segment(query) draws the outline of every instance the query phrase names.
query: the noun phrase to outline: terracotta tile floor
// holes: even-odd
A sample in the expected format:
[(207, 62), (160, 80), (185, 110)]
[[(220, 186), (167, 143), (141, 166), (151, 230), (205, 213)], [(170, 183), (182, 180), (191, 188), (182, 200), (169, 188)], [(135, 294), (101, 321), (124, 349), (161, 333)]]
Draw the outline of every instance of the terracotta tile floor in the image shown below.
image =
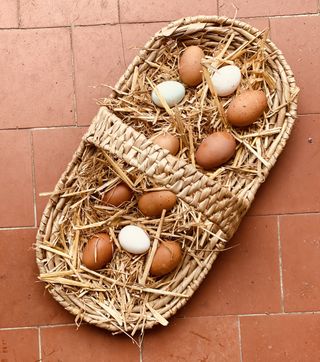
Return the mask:
[[(320, 2), (316, 0), (204, 0), (200, 1), (84, 0), (1, 0), (0, 11), (0, 88), (0, 198), (0, 362), (61, 361), (65, 362), (110, 361), (169, 361), (320, 362), (320, 179), (320, 41)], [(39, 220), (47, 199), (38, 194), (51, 190), (70, 159), (97, 108), (94, 100), (109, 93), (101, 84), (113, 85), (147, 38), (167, 22), (178, 17), (201, 14), (234, 15), (236, 8), (238, 17), (261, 29), (270, 27), (270, 36), (282, 50), (292, 66), (301, 90), (298, 121), (286, 148), (267, 180), (259, 191), (254, 204), (230, 244), (236, 246), (219, 257), (208, 276), (195, 295), (166, 328), (158, 328), (146, 333), (142, 356), (129, 339), (123, 336), (114, 336), (95, 327), (82, 326), (77, 331), (72, 317), (46, 293), (42, 284), (38, 282), (33, 245)]]

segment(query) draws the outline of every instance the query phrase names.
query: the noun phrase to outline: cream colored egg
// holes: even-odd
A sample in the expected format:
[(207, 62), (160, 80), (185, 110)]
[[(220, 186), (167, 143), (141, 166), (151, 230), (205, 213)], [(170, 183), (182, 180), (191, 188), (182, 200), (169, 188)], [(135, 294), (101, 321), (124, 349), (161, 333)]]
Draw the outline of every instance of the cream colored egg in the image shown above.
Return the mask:
[(146, 232), (141, 228), (137, 226), (133, 225), (127, 225), (120, 230), (118, 238), (120, 244), (122, 248), (130, 253), (135, 254), (140, 254), (145, 253), (149, 249), (150, 245), (150, 239)]
[[(164, 81), (156, 86), (157, 90), (167, 103), (169, 107), (172, 107), (176, 105), (184, 98), (185, 94), (185, 89), (184, 85), (179, 82), (175, 81)], [(164, 108), (160, 100), (157, 95), (155, 90), (153, 90), (152, 93), (152, 101), (158, 106)]]
[(211, 78), (213, 84), (218, 96), (224, 97), (229, 95), (233, 93), (238, 87), (240, 83), (241, 79), (241, 74), (240, 69), (236, 66), (232, 65), (228, 65), (222, 67), (215, 71), (215, 72)]

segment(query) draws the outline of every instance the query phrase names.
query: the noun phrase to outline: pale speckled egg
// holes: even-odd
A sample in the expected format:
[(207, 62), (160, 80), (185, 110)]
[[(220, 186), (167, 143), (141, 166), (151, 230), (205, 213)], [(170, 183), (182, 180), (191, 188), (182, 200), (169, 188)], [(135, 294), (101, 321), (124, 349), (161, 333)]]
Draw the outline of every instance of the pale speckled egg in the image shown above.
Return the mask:
[(233, 93), (238, 87), (240, 83), (241, 79), (241, 73), (240, 69), (236, 66), (232, 65), (228, 65), (222, 67), (215, 71), (211, 78), (213, 84), (218, 96), (224, 97), (229, 95)]
[(179, 67), (179, 72), (180, 78), (182, 82), (189, 86), (197, 86), (202, 80), (202, 70), (201, 59), (204, 58), (204, 54), (203, 50), (199, 47), (194, 45), (186, 48), (182, 54), (180, 58)]
[[(164, 81), (156, 86), (157, 90), (167, 103), (169, 107), (172, 107), (178, 104), (184, 98), (185, 94), (185, 89), (184, 85), (177, 81)], [(152, 101), (158, 106), (164, 108), (157, 95), (155, 90), (153, 90), (152, 93)]]
[(150, 239), (146, 232), (141, 228), (135, 225), (127, 225), (120, 230), (118, 237), (119, 242), (122, 248), (130, 253), (135, 254), (143, 254), (149, 249), (150, 245)]

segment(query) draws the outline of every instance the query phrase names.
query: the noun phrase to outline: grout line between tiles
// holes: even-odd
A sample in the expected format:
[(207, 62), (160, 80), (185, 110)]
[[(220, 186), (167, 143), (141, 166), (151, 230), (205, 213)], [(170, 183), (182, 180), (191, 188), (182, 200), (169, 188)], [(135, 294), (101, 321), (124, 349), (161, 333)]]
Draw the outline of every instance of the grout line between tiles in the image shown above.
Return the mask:
[(241, 330), (240, 319), (238, 315), (237, 322), (238, 332), (239, 348), (239, 352), (240, 362), (244, 361), (243, 360), (242, 345)]
[(39, 360), (37, 361), (42, 362), (42, 352), (41, 337), (41, 330), (42, 329), (38, 328), (38, 346)]
[(217, 14), (219, 17), (219, 11), (220, 13), (219, 6), (220, 8), (219, 0), (217, 0)]
[(279, 262), (279, 270), (280, 284), (280, 288), (281, 306), (281, 310), (284, 314), (285, 311), (284, 306), (284, 293), (283, 280), (282, 253), (281, 239), (280, 226), (280, 216), (278, 216), (277, 219), (277, 232), (278, 244)]
[(73, 30), (74, 26), (73, 23), (69, 29), (70, 40), (71, 56), (72, 72), (73, 92), (73, 105), (74, 115), (73, 113), (74, 118), (74, 122), (77, 127), (78, 125), (78, 120), (77, 107), (76, 88), (75, 66), (75, 59), (73, 39)]
[(20, 4), (20, 0), (17, 0), (17, 12), (18, 28), (22, 27), (21, 26), (21, 19)]
[(33, 141), (33, 135), (31, 131), (30, 133), (31, 151), (31, 159), (32, 177), (33, 196), (34, 214), (34, 227), (37, 227), (37, 214), (36, 195), (36, 186), (35, 167), (34, 146)]
[(315, 215), (315, 216), (320, 214), (320, 212), (318, 211), (305, 211), (307, 212), (302, 212), (276, 213), (272, 214), (274, 213), (267, 214), (269, 213), (263, 214), (247, 214), (246, 217), (260, 217), (277, 216), (294, 216)]
[(32, 127), (10, 128), (6, 128), (0, 129), (0, 133), (2, 131), (21, 131), (25, 130), (36, 131), (48, 130), (57, 129), (78, 128), (81, 128), (88, 127), (88, 125), (77, 125), (73, 124), (71, 125), (52, 126), (38, 127)]

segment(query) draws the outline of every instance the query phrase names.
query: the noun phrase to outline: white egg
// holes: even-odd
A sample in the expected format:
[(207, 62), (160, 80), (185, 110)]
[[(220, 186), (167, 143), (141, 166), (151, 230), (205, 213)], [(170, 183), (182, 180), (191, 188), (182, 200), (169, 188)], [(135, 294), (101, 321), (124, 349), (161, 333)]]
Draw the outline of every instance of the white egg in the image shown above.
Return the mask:
[(216, 70), (211, 79), (216, 91), (218, 96), (227, 96), (231, 94), (236, 90), (240, 83), (241, 79), (241, 74), (240, 70), (237, 66), (231, 65), (227, 65)]
[(150, 238), (143, 229), (137, 226), (133, 225), (127, 225), (121, 229), (118, 236), (119, 242), (122, 248), (127, 251), (134, 254), (141, 254), (145, 252), (149, 249), (150, 245)]
[[(179, 82), (175, 81), (164, 81), (156, 86), (157, 90), (166, 101), (169, 107), (172, 107), (179, 103), (184, 97), (185, 95), (185, 89), (184, 85)], [(152, 101), (158, 106), (163, 108), (163, 106), (154, 89), (152, 92)]]

